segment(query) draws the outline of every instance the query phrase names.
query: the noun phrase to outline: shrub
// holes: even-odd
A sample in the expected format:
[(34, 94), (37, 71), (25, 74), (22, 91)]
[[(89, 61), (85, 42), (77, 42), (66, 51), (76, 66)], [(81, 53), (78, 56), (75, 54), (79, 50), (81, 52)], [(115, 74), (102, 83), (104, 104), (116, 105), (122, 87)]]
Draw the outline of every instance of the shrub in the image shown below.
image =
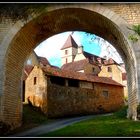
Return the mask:
[(120, 118), (126, 118), (127, 114), (127, 112), (128, 106), (123, 106), (120, 110), (114, 113), (114, 115)]

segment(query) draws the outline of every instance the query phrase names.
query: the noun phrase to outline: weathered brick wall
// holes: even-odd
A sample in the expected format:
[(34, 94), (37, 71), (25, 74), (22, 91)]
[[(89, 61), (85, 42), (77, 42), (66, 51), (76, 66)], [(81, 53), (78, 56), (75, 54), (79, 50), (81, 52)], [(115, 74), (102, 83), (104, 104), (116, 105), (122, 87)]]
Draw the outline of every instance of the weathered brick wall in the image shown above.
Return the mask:
[[(111, 111), (118, 110), (123, 104), (124, 106), (124, 95), (123, 91), (124, 93), (123, 87), (120, 87), (116, 86), (118, 87), (111, 85), (101, 84), (97, 84), (96, 82), (95, 86), (95, 90), (99, 97), (100, 97), (98, 101), (97, 99), (96, 102), (97, 105), (102, 104), (104, 107), (106, 111)], [(108, 90), (109, 92), (109, 98), (107, 99), (103, 96), (102, 91), (104, 90)]]
[[(4, 18), (6, 19), (2, 22), (0, 22), (0, 46), (1, 48), (1, 43), (8, 31), (10, 30), (14, 23), (12, 22), (13, 21), (8, 18)], [(0, 120), (3, 120), (3, 105), (2, 107), (3, 101), (2, 100), (3, 96), (2, 98), (2, 94), (0, 91)], [(0, 85), (0, 90), (4, 89), (3, 88), (3, 87), (2, 84), (3, 86), (2, 82), (3, 78), (2, 80), (3, 70), (4, 64), (2, 63), (0, 63), (0, 78), (1, 76)], [(0, 55), (4, 55), (5, 52), (1, 50), (0, 53)], [(2, 56), (0, 59), (2, 60)]]
[(133, 25), (134, 24), (139, 24), (140, 22), (140, 3), (120, 3), (108, 4), (110, 3), (106, 4), (108, 3), (102, 5), (108, 8), (116, 13), (126, 20), (129, 24)]
[[(61, 117), (75, 115), (92, 114), (101, 113), (99, 107), (100, 109), (100, 104), (104, 110), (104, 112), (110, 112), (118, 110), (124, 104), (123, 99), (123, 88), (121, 87), (112, 86), (98, 83), (99, 84), (94, 84), (94, 89), (79, 88), (69, 87), (65, 87), (56, 85), (52, 85), (48, 80), (47, 98), (48, 106), (47, 110), (48, 108), (47, 116), (50, 117)], [(109, 92), (109, 96), (107, 99), (102, 95), (102, 91), (104, 90), (108, 90)]]

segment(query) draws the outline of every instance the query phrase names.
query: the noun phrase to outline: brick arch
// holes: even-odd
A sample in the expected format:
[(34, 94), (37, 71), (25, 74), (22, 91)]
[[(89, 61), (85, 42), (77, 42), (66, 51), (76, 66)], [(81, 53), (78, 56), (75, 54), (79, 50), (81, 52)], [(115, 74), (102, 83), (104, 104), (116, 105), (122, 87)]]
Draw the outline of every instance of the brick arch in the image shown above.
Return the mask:
[(136, 106), (138, 99), (138, 90), (137, 73), (136, 64), (137, 66), (135, 55), (133, 48), (134, 46), (128, 41), (127, 37), (130, 32), (127, 28), (127, 23), (123, 19), (113, 12), (101, 6), (93, 7), (95, 6), (84, 7), (86, 6), (79, 6), (73, 5), (75, 6), (57, 6), (57, 9), (54, 5), (54, 8), (50, 7), (49, 11), (43, 13), (31, 20), (25, 25), (20, 21), (16, 23), (9, 33), (2, 42), (1, 49), (4, 53), (3, 57), (0, 55), (3, 67), (3, 74), (1, 75), (0, 88), (0, 93), (2, 93), (1, 98), (1, 102), (0, 119), (5, 122), (10, 124), (16, 127), (21, 124), (22, 118), (22, 114), (21, 81), (20, 83), (22, 73), (23, 65), (27, 57), (33, 50), (36, 46), (47, 38), (56, 34), (67, 31), (84, 31), (95, 34), (105, 39), (109, 42), (115, 47), (122, 57), (125, 63), (128, 74), (129, 101), (129, 117), (134, 117), (136, 112)]

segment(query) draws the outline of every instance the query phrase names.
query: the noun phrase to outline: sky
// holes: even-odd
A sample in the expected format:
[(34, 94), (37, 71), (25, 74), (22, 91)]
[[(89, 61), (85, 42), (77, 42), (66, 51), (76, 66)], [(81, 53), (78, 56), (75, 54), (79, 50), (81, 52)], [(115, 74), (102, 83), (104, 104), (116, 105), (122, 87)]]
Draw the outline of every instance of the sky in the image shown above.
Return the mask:
[(87, 34), (84, 32), (75, 31), (73, 32), (66, 32), (55, 35), (47, 39), (38, 45), (34, 50), (38, 56), (46, 57), (51, 64), (52, 65), (56, 66), (61, 67), (61, 50), (60, 50), (63, 46), (69, 35), (71, 34), (76, 43), (80, 46), (82, 45), (84, 50), (85, 51), (98, 56), (103, 57), (105, 56), (113, 58), (116, 62), (121, 63), (122, 61), (119, 55), (114, 47), (106, 41), (105, 41), (101, 38), (100, 42), (97, 42), (99, 41), (95, 39), (94, 41), (90, 38), (95, 38), (96, 36), (92, 34)]

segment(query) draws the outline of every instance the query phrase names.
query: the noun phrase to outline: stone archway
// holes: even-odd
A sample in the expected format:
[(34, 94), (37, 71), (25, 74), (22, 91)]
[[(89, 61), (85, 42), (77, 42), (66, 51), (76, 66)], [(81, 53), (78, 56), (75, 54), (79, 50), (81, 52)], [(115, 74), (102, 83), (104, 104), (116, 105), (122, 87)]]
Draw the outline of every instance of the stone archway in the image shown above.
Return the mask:
[[(50, 6), (48, 11), (45, 11), (39, 15), (30, 20), (27, 24), (24, 25), (23, 22), (19, 21), (14, 25), (7, 35), (3, 41), (1, 45), (0, 52), (0, 60), (2, 73), (1, 71), (0, 76), (0, 94), (1, 92), (0, 101), (0, 118), (3, 122), (8, 123), (14, 127), (20, 126), (22, 119), (22, 108), (21, 85), (21, 78), (24, 61), (25, 61), (27, 57), (36, 46), (47, 38), (56, 34), (67, 31), (83, 31), (95, 34), (103, 38), (109, 42), (115, 47), (122, 57), (126, 65), (126, 69), (128, 74), (129, 106), (129, 117), (136, 117), (136, 107), (138, 100), (138, 91), (137, 68), (137, 64), (135, 55), (132, 44), (128, 40), (127, 38), (130, 32), (127, 28), (127, 23), (123, 19), (113, 12), (101, 6), (91, 5), (88, 6), (75, 4), (76, 5), (70, 5)], [(52, 49), (56, 46), (52, 46)]]

